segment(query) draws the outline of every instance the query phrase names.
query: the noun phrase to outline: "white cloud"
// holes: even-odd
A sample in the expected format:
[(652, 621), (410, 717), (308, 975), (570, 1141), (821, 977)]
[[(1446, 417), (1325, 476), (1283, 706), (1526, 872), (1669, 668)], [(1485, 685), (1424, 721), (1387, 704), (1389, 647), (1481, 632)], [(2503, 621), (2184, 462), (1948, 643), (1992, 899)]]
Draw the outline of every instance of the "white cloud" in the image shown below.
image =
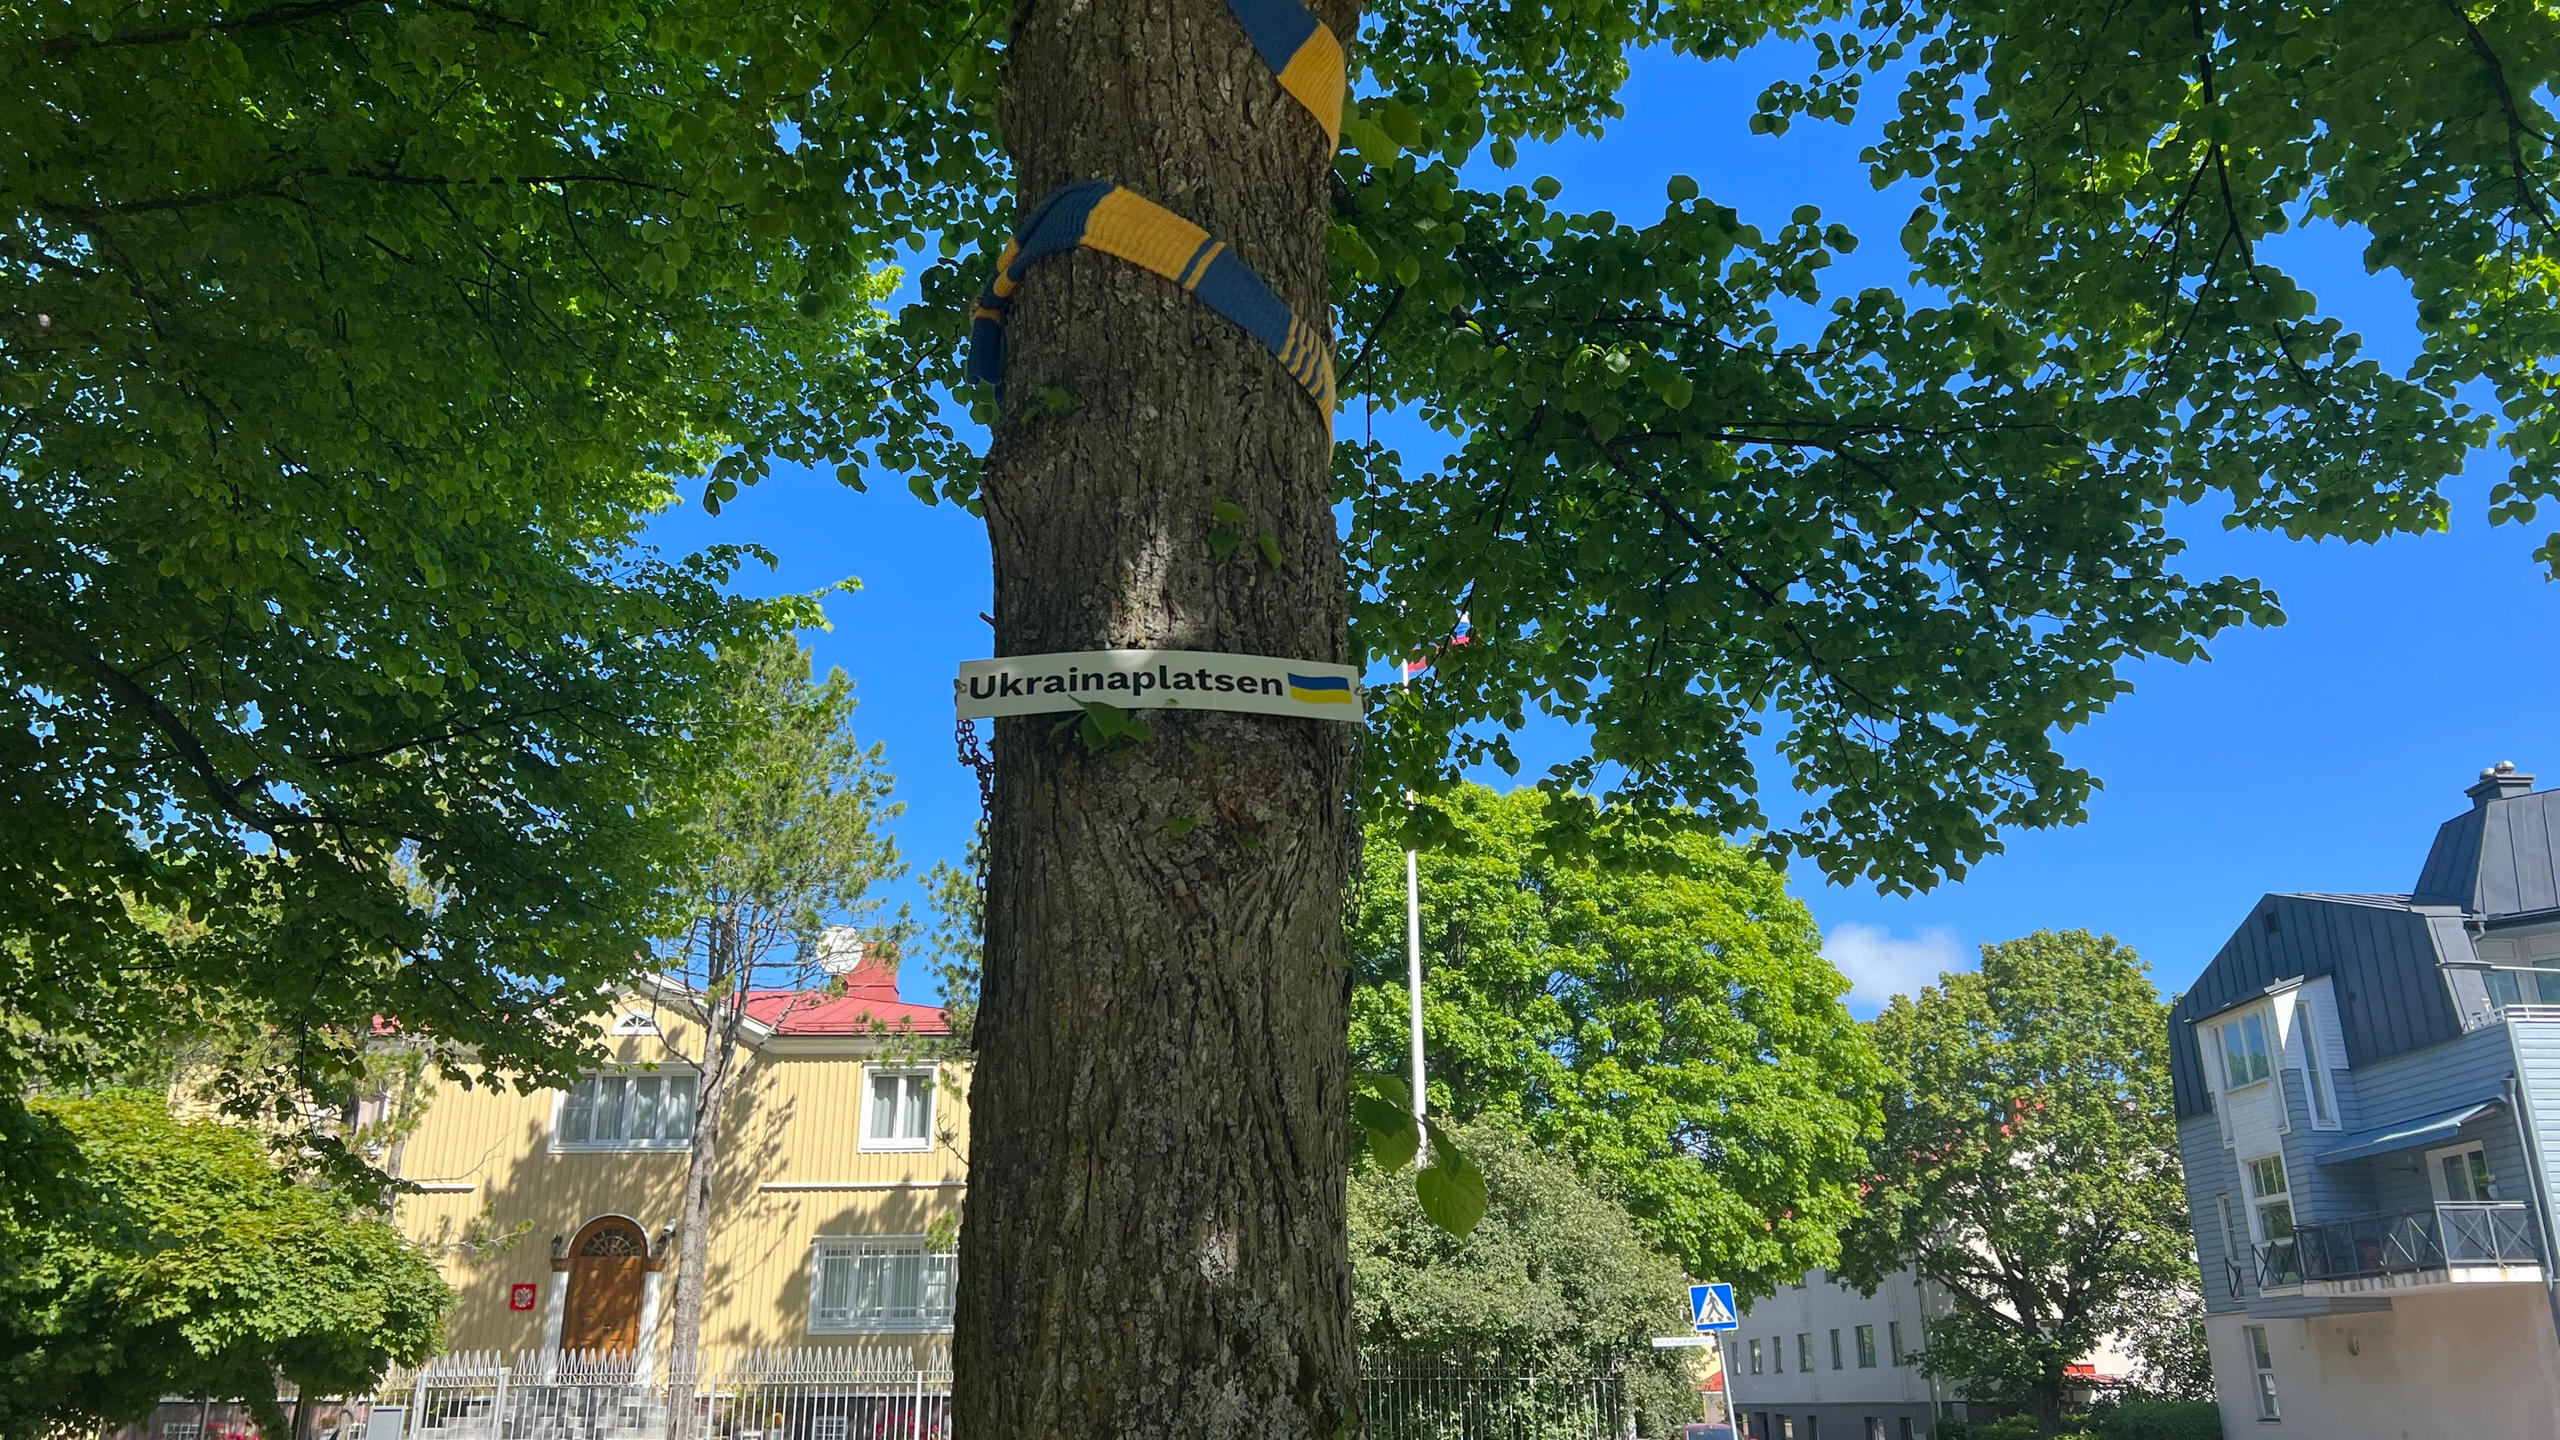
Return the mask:
[(1973, 957), (1950, 930), (1940, 927), (1924, 928), (1915, 938), (1897, 939), (1886, 927), (1846, 922), (1834, 926), (1825, 937), (1824, 956), (1853, 983), (1847, 1003), (1863, 1013), (1878, 1010), (1895, 994), (1907, 995), (1936, 982), (1942, 972), (1973, 969)]

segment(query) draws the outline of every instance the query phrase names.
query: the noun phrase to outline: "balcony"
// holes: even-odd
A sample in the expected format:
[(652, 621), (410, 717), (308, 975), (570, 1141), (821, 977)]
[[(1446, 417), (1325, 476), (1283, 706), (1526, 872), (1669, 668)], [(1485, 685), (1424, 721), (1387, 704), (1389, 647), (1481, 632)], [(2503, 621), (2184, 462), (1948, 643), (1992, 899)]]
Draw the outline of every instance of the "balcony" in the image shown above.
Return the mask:
[(2449, 1288), (2467, 1284), (2542, 1283), (2544, 1255), (2529, 1207), (2519, 1203), (2440, 1203), (2422, 1209), (2298, 1225), (2292, 1238), (2258, 1246), (2260, 1290), (2295, 1289), (2306, 1295), (2353, 1295)]

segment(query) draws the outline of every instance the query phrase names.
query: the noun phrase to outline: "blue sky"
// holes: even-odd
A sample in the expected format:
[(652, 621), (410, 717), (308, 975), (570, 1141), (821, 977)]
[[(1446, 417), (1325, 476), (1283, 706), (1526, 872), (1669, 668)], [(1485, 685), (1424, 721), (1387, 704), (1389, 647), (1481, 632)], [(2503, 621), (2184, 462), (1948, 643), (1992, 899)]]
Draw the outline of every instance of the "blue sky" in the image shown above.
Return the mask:
[[(2530, 557), (2540, 531), (2485, 524), (2485, 493), (2503, 464), (2491, 454), (2455, 485), (2452, 533), (2356, 547), (2225, 532), (2206, 515), (2185, 524), (2193, 569), (2257, 575), (2273, 584), (2290, 619), (2282, 628), (2226, 634), (2209, 663), (2137, 667), (2134, 693), (2063, 744), (2104, 783), (2083, 826), (2020, 834), (1963, 880), (1908, 900), (1796, 878), (1854, 992), (1857, 1014), (1971, 959), (1975, 946), (2050, 926), (2107, 930), (2141, 950), (2165, 992), (2183, 988), (2265, 890), (2405, 890), (2438, 824), (2467, 806), (2460, 789), (2502, 758), (2560, 781), (2560, 594)], [(847, 669), (863, 697), (858, 728), (885, 745), (908, 809), (896, 828), (917, 869), (960, 853), (976, 813), (975, 781), (955, 758), (950, 683), (959, 661), (990, 654), (988, 551), (981, 526), (962, 511), (918, 503), (898, 476), (875, 476), (867, 493), (806, 472), (789, 472), (747, 492), (715, 519), (688, 503), (659, 519), (652, 538), (672, 550), (720, 540), (761, 542), (779, 555), (779, 569), (747, 580), (755, 590), (810, 589), (858, 575), (863, 591), (831, 601), (832, 632), (811, 638), (821, 663)], [(1851, 286), (1902, 280), (1896, 235), (1914, 200), (1907, 189), (1877, 194), (1857, 161), (1859, 130), (1803, 125), (1786, 137), (1753, 136), (1745, 123), (1758, 90), (1801, 66), (1800, 52), (1769, 49), (1730, 63), (1642, 55), (1624, 97), (1629, 114), (1606, 135), (1525, 152), (1511, 179), (1553, 174), (1566, 186), (1560, 203), (1637, 218), (1659, 213), (1668, 176), (1684, 172), (1748, 219), (1773, 226), (1806, 202), (1851, 225), (1866, 243), (1833, 277)], [(2364, 275), (2353, 238), (2331, 232), (2288, 236), (2268, 248), (2391, 364), (2415, 346), (2406, 289)], [(1573, 735), (1551, 725), (1533, 730), (1530, 765), (1560, 757)], [(1425, 432), (1382, 415), (1378, 430), (1416, 456), (1432, 445)]]

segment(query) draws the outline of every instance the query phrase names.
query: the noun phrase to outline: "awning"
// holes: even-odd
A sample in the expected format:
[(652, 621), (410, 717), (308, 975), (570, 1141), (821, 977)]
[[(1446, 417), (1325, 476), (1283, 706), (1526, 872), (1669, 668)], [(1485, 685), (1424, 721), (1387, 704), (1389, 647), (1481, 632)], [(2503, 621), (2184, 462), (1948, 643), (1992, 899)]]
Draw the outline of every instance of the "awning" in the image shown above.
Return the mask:
[(2496, 1100), (2483, 1100), (2441, 1113), (2343, 1137), (2340, 1143), (2317, 1154), (2314, 1158), (2318, 1165), (2331, 1165), (2419, 1147), (2451, 1139), (2466, 1122), (2503, 1102)]

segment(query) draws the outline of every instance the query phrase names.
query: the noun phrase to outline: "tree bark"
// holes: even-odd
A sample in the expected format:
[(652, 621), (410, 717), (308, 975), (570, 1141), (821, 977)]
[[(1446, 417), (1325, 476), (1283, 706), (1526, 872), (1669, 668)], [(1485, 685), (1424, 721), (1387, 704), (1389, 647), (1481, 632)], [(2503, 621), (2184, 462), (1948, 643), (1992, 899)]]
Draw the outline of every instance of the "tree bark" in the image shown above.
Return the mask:
[[(719, 1152), (726, 1085), (734, 1072), (744, 980), (730, 994), (705, 994), (703, 1051), (677, 1229), (678, 1258), (669, 1326), (669, 1361), (678, 1377), (697, 1374), (709, 1255), (709, 1214)], [(643, 1335), (638, 1341), (645, 1348), (653, 1338)]]
[[(1094, 754), (1049, 716), (999, 720), (988, 856), (987, 929), (955, 1342), (957, 1433), (994, 1436), (1336, 1437), (1357, 1423), (1345, 1211), (1346, 1134), (1343, 904), (1353, 845), (1354, 727), (1292, 718), (1147, 711), (1152, 738)], [(1252, 337), (1164, 280), (1119, 260), (1079, 251), (1044, 262), (1026, 279), (1009, 320), (1007, 393), (985, 474), (999, 655), (1153, 647), (1345, 660), (1346, 602), (1331, 492), (1328, 420)], [(1306, 321), (1329, 329), (1325, 252), (1330, 158), (1321, 130), (1278, 86), (1221, 0), (1028, 0), (1016, 21), (1001, 115), (1025, 210), (1060, 183), (1117, 180), (1226, 240)], [(1250, 540), (1218, 559), (1210, 546), (1216, 500), (1243, 507), (1249, 534), (1277, 537), (1278, 566)], [(1354, 34), (1355, 14), (1338, 2), (1316, 7), (1338, 36)]]

